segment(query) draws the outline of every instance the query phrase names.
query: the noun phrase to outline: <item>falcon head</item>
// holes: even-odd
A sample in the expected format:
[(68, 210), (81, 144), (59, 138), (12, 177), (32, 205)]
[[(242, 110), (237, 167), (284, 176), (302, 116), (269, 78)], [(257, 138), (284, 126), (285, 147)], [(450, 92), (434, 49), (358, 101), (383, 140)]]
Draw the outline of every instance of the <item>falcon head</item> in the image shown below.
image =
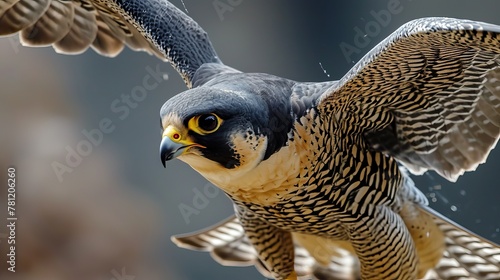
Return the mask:
[(166, 161), (177, 158), (187, 163), (209, 180), (217, 184), (222, 180), (232, 180), (247, 173), (282, 147), (288, 141), (287, 137), (292, 125), (290, 106), (273, 107), (276, 103), (276, 96), (271, 98), (265, 92), (255, 93), (242, 90), (228, 90), (206, 87), (201, 87), (188, 90), (175, 96), (166, 102), (161, 109), (161, 119), (162, 139), (160, 147), (160, 156), (164, 167)]

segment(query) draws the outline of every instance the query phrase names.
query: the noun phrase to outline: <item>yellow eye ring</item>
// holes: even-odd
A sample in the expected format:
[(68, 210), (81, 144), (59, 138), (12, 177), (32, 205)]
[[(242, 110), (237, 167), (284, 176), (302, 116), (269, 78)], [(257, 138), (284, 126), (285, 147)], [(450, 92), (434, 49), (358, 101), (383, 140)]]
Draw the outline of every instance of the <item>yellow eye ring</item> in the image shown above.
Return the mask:
[(188, 128), (196, 133), (203, 135), (209, 134), (214, 132), (217, 131), (220, 126), (222, 122), (222, 119), (215, 114), (211, 113), (209, 114), (204, 114), (196, 116), (190, 119), (188, 123)]

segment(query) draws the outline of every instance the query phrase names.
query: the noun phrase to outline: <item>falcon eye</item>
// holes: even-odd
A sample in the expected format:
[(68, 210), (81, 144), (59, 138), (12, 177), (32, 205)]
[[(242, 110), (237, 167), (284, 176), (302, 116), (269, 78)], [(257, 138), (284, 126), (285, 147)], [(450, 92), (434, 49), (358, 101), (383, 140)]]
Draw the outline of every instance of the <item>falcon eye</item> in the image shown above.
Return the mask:
[(198, 128), (204, 132), (209, 133), (213, 132), (218, 128), (219, 124), (218, 118), (216, 115), (212, 114), (205, 114), (198, 117)]
[(210, 114), (206, 114), (198, 115), (194, 117), (189, 120), (188, 125), (189, 130), (190, 130), (198, 134), (203, 135), (215, 132), (220, 126), (223, 121), (220, 117), (215, 114), (211, 113)]

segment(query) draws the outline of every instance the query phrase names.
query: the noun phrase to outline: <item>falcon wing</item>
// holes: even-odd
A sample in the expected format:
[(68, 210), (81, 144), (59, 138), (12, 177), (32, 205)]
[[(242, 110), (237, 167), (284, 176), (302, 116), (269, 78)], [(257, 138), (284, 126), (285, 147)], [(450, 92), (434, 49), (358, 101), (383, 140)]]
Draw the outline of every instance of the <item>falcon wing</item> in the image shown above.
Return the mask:
[[(268, 278), (272, 278), (272, 274), (266, 269), (264, 265), (259, 259), (257, 253), (246, 236), (243, 228), (236, 217), (232, 216), (212, 226), (197, 232), (182, 235), (174, 236), (171, 239), (177, 246), (188, 249), (198, 251), (210, 252), (211, 257), (219, 263), (226, 266), (255, 266), (258, 271), (264, 276)], [(343, 250), (338, 251), (336, 255), (331, 257), (331, 261), (328, 266), (317, 265), (314, 259), (305, 248), (297, 243), (295, 245), (295, 270), (300, 279), (311, 279), (312, 275), (320, 279), (357, 280), (359, 272), (359, 266), (353, 255), (349, 254)]]
[(497, 142), (500, 130), (500, 26), (472, 21), (447, 18), (423, 18), (405, 24), (373, 49), (344, 76), (340, 81), (325, 92), (318, 102), (318, 109), (326, 117), (331, 117), (347, 135), (361, 135), (368, 148), (381, 151), (395, 158), (416, 174), (432, 169), (449, 180), (455, 181), (464, 171), (474, 170), (484, 160)]
[(52, 45), (57, 53), (72, 54), (78, 54), (83, 52), (90, 46), (100, 54), (111, 57), (117, 55), (127, 44), (132, 50), (145, 51), (171, 63), (181, 75), (189, 87), (192, 85), (193, 75), (202, 64), (212, 62), (221, 63), (216, 54), (206, 33), (197, 23), (166, 0), (0, 0), (0, 36), (20, 32), (21, 43), (26, 46), (47, 46)]
[(246, 237), (243, 229), (236, 217), (234, 215), (210, 227), (197, 232), (181, 235), (174, 236), (170, 239), (179, 247), (197, 251), (201, 251), (210, 252), (212, 258), (222, 265), (229, 266), (238, 266), (242, 267), (254, 265), (264, 276), (271, 277), (271, 274), (259, 260), (255, 250)]

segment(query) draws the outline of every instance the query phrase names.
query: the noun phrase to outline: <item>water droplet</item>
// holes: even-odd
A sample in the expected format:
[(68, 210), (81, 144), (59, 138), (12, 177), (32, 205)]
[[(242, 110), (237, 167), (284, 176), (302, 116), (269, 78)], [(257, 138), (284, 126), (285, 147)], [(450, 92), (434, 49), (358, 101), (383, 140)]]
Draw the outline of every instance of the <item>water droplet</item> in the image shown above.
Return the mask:
[(466, 191), (465, 190), (461, 190), (460, 193), (460, 195), (465, 196), (466, 195)]
[(476, 219), (475, 222), (477, 223), (481, 223), (481, 219)]
[(189, 13), (183, 0), (181, 0), (183, 6), (187, 14), (188, 13)]
[(457, 207), (455, 205), (451, 205), (450, 209), (455, 212), (456, 210), (457, 212)]
[(326, 73), (327, 77), (331, 77), (330, 76), (324, 68), (321, 62), (319, 62), (319, 64), (321, 68), (325, 75)]

